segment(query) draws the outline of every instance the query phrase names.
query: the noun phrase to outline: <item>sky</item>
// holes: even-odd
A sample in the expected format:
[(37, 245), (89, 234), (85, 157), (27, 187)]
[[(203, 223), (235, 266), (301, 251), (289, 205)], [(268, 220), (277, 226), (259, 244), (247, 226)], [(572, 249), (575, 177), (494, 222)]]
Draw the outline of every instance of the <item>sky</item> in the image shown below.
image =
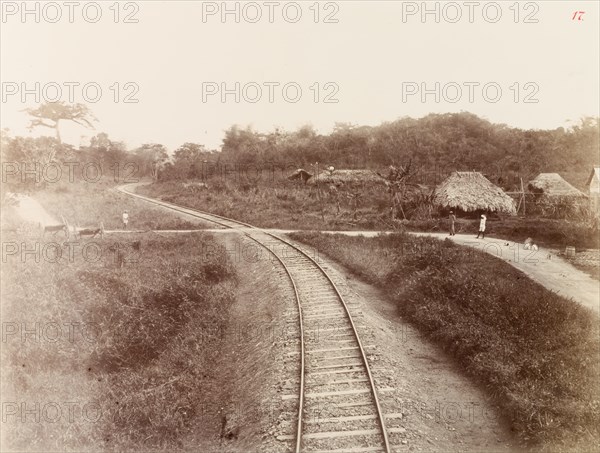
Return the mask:
[[(235, 123), (264, 133), (278, 128), (290, 131), (308, 123), (322, 133), (329, 133), (337, 121), (372, 126), (406, 116), (417, 118), (433, 113), (469, 111), (494, 122), (526, 129), (550, 129), (573, 126), (584, 116), (599, 116), (599, 3), (595, 1), (548, 1), (451, 2), (353, 1), (325, 2), (198, 2), (194, 1), (80, 2), (28, 2), (29, 13), (24, 15), (22, 2), (2, 2), (0, 41), (2, 96), (0, 125), (14, 135), (52, 135), (50, 128), (27, 130), (28, 116), (23, 110), (50, 99), (87, 104), (96, 117), (95, 130), (67, 124), (60, 127), (64, 141), (78, 146), (101, 131), (133, 148), (144, 143), (162, 143), (171, 150), (188, 141), (219, 149), (225, 130)], [(424, 7), (432, 12), (423, 16)]]

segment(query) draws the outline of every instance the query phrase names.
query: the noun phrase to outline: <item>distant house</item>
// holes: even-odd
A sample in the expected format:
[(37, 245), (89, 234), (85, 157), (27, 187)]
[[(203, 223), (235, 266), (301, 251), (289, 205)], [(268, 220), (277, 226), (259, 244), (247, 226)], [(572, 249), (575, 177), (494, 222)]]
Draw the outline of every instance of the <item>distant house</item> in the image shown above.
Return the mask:
[(600, 212), (600, 167), (594, 167), (588, 179), (586, 184), (588, 188), (589, 192), (590, 205), (592, 209), (596, 212)]
[(551, 199), (555, 198), (570, 199), (574, 201), (586, 198), (585, 194), (573, 186), (565, 180), (557, 173), (540, 173), (536, 178), (529, 182), (528, 188), (531, 193), (535, 194), (537, 199), (544, 198)]
[(436, 188), (433, 199), (433, 204), (446, 209), (450, 209), (467, 213), (472, 212), (484, 211), (502, 213), (513, 215), (516, 214), (515, 204), (514, 200), (501, 189), (493, 184), (479, 172), (463, 172), (455, 171)]
[(300, 180), (304, 182), (305, 183), (313, 176), (312, 174), (303, 169), (298, 169), (288, 176), (288, 179), (293, 180)]
[(370, 170), (326, 170), (321, 172), (309, 180), (307, 184), (323, 184), (340, 186), (345, 185), (350, 185), (366, 183), (373, 184), (373, 183), (385, 185), (385, 181), (379, 177), (376, 173)]

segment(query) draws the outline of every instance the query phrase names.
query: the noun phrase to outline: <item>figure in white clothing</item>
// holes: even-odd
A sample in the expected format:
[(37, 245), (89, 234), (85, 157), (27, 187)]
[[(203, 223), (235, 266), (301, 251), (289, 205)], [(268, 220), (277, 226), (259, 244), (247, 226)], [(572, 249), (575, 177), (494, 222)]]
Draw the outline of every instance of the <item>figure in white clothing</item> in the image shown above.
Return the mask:
[(480, 221), (479, 230), (477, 238), (479, 238), (481, 234), (481, 239), (485, 237), (486, 221), (487, 220), (486, 216), (482, 214), (481, 217)]

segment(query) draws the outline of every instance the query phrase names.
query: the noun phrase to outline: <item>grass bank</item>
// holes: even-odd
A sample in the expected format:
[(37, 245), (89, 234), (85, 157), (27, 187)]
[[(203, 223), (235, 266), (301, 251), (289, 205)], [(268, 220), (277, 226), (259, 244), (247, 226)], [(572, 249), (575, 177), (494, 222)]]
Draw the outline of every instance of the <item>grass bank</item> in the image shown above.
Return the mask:
[(160, 182), (137, 188), (138, 193), (166, 201), (180, 204), (239, 220), (266, 228), (331, 229), (353, 230), (362, 229), (393, 229), (394, 225), (389, 218), (389, 194), (380, 187), (365, 186), (356, 188), (356, 192), (362, 195), (354, 200), (347, 195), (351, 192), (343, 190), (336, 193), (325, 190), (318, 191), (312, 186), (280, 178), (274, 179), (265, 177), (251, 182), (238, 181), (234, 179), (216, 178), (206, 181), (210, 189), (202, 190), (185, 187), (183, 182), (179, 181)]
[[(115, 235), (103, 240), (87, 241), (56, 258), (62, 244), (38, 241), (40, 254), (6, 256), (2, 268), (2, 358), (3, 430), (3, 451), (175, 451), (190, 448), (185, 443), (185, 436), (200, 432), (193, 447), (200, 449), (210, 432), (202, 416), (203, 407), (217, 406), (214, 389), (219, 388), (222, 377), (216, 375), (216, 366), (237, 279), (224, 249), (207, 233), (163, 238), (149, 234), (136, 237), (137, 243), (128, 236)], [(124, 255), (124, 260), (115, 258), (118, 253)], [(35, 244), (28, 244), (28, 249), (35, 250)]]
[(587, 309), (547, 290), (504, 262), (482, 252), (431, 238), (410, 236), (402, 233), (371, 238), (313, 233), (293, 233), (291, 237), (318, 249), (370, 283), (379, 287), (397, 304), (399, 315), (409, 320), (425, 335), (448, 351), (474, 380), (483, 385), (495, 400), (521, 440), (546, 450), (584, 449), (597, 444), (600, 434), (600, 393), (598, 317)]

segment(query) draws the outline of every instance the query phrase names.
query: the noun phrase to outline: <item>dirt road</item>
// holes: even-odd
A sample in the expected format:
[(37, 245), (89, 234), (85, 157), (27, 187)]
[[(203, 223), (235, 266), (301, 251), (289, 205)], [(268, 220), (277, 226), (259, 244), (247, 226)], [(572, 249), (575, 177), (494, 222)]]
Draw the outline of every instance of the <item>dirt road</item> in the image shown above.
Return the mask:
[(548, 249), (541, 247), (537, 251), (525, 250), (522, 244), (507, 240), (494, 238), (476, 239), (475, 236), (458, 234), (452, 237), (442, 233), (411, 233), (417, 235), (424, 235), (438, 238), (442, 240), (448, 238), (461, 245), (473, 247), (491, 254), (509, 263), (548, 289), (566, 297), (570, 298), (595, 311), (600, 312), (600, 283), (585, 273), (577, 269), (569, 263)]

